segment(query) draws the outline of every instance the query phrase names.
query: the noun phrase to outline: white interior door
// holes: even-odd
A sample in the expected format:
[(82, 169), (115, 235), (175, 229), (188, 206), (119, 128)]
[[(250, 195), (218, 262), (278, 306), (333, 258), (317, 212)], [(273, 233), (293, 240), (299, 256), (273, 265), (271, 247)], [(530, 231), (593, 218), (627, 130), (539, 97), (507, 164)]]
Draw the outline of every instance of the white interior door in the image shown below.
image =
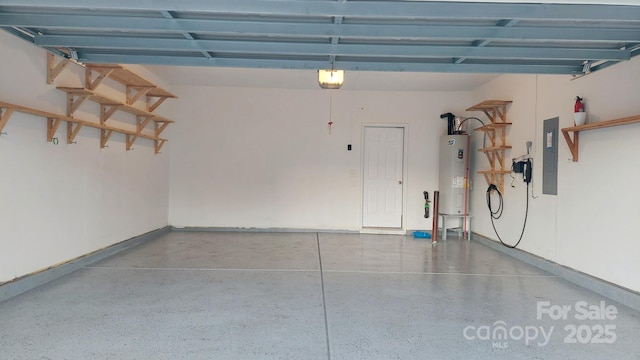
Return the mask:
[(403, 162), (404, 140), (404, 128), (392, 127), (364, 127), (364, 157), (363, 172), (364, 176), (363, 193), (363, 227), (402, 228), (403, 197)]

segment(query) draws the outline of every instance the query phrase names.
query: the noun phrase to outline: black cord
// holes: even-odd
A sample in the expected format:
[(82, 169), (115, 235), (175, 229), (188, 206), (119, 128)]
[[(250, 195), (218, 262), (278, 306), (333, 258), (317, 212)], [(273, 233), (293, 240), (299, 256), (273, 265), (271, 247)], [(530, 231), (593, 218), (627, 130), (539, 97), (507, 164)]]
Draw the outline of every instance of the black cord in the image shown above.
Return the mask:
[(460, 123), (458, 127), (458, 131), (460, 131), (465, 121), (470, 120), (470, 119), (479, 121), (484, 127), (485, 125), (485, 123), (480, 119), (476, 117), (468, 117), (464, 119), (460, 122)]
[[(501, 238), (495, 226), (494, 219), (499, 219), (502, 215), (504, 209), (503, 204), (503, 199), (502, 195), (498, 189), (496, 185), (492, 184), (488, 187), (486, 194), (487, 203), (491, 216), (491, 222), (494, 230), (501, 244), (506, 247), (514, 249), (518, 246), (522, 239), (526, 226), (528, 216), (529, 204), (529, 183), (527, 183), (526, 190), (526, 208), (524, 222), (520, 236), (516, 244), (514, 245), (509, 245), (504, 242)], [(494, 212), (491, 202), (491, 191), (496, 191), (500, 200), (499, 203), (498, 209)]]
[[(487, 190), (486, 194), (488, 207), (490, 211), (491, 217), (493, 219), (498, 219), (502, 216), (503, 210), (503, 199), (502, 195), (498, 189), (494, 184), (491, 184)], [(499, 200), (500, 200), (498, 208), (496, 211), (493, 211), (493, 208), (491, 204), (491, 191), (496, 191), (498, 195)]]
[[(463, 119), (458, 126), (457, 131), (462, 131), (462, 125), (468, 120), (475, 120), (479, 121), (482, 125), (483, 126), (485, 126), (485, 123), (480, 119), (476, 117), (468, 117), (464, 119)], [(483, 140), (483, 148), (486, 147), (486, 140), (487, 136), (485, 131), (484, 133)]]

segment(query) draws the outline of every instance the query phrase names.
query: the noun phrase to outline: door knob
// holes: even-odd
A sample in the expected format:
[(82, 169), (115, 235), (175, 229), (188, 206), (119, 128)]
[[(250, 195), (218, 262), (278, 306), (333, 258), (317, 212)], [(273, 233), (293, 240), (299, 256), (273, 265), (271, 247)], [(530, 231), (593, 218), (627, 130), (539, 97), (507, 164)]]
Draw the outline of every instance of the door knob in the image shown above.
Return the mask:
[(398, 183), (399, 184), (401, 185), (402, 184), (402, 180), (399, 180)]

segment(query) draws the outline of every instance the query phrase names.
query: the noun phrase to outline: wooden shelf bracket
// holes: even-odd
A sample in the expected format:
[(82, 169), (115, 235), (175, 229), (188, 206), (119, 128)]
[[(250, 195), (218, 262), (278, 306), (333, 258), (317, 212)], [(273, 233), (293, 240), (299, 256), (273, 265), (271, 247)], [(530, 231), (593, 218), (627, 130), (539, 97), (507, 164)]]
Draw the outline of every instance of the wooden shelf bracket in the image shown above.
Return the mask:
[(57, 64), (55, 62), (55, 55), (51, 53), (47, 53), (47, 84), (52, 84), (56, 78), (71, 61), (70, 59), (64, 58)]
[(139, 135), (139, 134), (135, 133), (137, 134), (126, 134), (126, 150), (128, 151), (133, 150), (133, 145), (137, 139)]
[(108, 147), (107, 143), (109, 140), (113, 132), (113, 130), (109, 130), (103, 129), (101, 131), (101, 148), (105, 148)]
[[(149, 96), (148, 94), (147, 99), (147, 111), (152, 112), (165, 101), (168, 97), (162, 96)], [(156, 100), (152, 99), (156, 98)]]
[(155, 140), (155, 154), (159, 154), (161, 149), (165, 143), (167, 141), (164, 139), (158, 139), (160, 140)]
[(67, 116), (72, 117), (73, 117), (73, 115), (82, 104), (89, 96), (88, 94), (67, 93)]
[(109, 118), (120, 108), (119, 104), (101, 104), (100, 118), (100, 122), (104, 125)]
[(67, 122), (67, 144), (71, 144), (75, 143), (75, 139), (83, 125), (84, 124), (80, 123)]
[(579, 143), (579, 132), (573, 132), (573, 138), (572, 140), (569, 134), (569, 131), (564, 131), (567, 129), (561, 129), (562, 133), (568, 146), (571, 153), (573, 162), (577, 162), (579, 153), (578, 149)]
[(47, 140), (48, 142), (52, 142), (56, 132), (59, 127), (59, 126), (62, 121), (61, 119), (57, 118), (48, 117), (47, 120)]
[(127, 86), (126, 89), (126, 102), (128, 105), (132, 105), (136, 102), (143, 96), (147, 94), (150, 90), (154, 89), (154, 87), (150, 86)]
[(13, 113), (14, 110), (11, 108), (4, 108), (4, 112), (2, 107), (0, 107), (0, 137), (3, 133), (2, 130), (6, 124)]
[(165, 130), (170, 123), (171, 122), (165, 121), (163, 121), (155, 120), (155, 136), (158, 137), (159, 137), (161, 133)]
[(136, 118), (137, 128), (137, 132), (142, 132), (151, 121), (154, 117), (152, 116), (145, 116), (138, 115)]
[[(97, 67), (87, 66), (85, 69), (85, 86), (87, 89), (94, 90), (108, 77), (120, 66), (107, 66)], [(94, 71), (98, 73), (98, 76), (93, 80), (93, 73)]]

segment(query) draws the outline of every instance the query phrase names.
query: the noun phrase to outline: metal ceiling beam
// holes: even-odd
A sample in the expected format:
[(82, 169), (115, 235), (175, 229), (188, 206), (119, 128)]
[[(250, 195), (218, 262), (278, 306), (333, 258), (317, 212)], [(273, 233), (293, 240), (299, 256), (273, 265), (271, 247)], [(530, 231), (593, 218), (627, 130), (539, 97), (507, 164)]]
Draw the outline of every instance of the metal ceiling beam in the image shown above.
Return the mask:
[(629, 50), (590, 49), (586, 48), (532, 47), (486, 47), (464, 46), (409, 45), (351, 44), (264, 42), (201, 40), (170, 39), (79, 36), (58, 36), (36, 35), (34, 44), (45, 47), (63, 47), (83, 49), (137, 50), (168, 51), (182, 52), (207, 51), (222, 53), (297, 55), (324, 55), (378, 57), (450, 58), (521, 59), (541, 59), (586, 60), (594, 59), (607, 60), (627, 60), (631, 58)]
[(287, 68), (322, 68), (330, 66), (350, 70), (524, 73), (578, 74), (585, 61), (604, 67), (639, 54), (631, 50), (640, 45), (640, 6), (515, 3), (413, 1), (281, 0), (137, 0), (82, 0), (0, 0), (0, 27), (38, 45), (50, 49), (70, 50), (83, 61), (179, 65)]
[(455, 19), (548, 19), (563, 20), (638, 21), (640, 17), (640, 6), (627, 5), (565, 4), (496, 3), (401, 1), (364, 1), (342, 2), (331, 0), (303, 1), (299, 0), (272, 0), (268, 1), (254, 0), (218, 0), (214, 1), (204, 0), (140, 0), (136, 1), (124, 0), (83, 0), (80, 5), (77, 0), (58, 0), (54, 2), (47, 0), (2, 0), (2, 6), (21, 8), (39, 7), (57, 10), (82, 9), (127, 11), (125, 10), (144, 11), (206, 12), (222, 14), (272, 15), (281, 16), (334, 16), (368, 18), (376, 18), (383, 14), (385, 18), (415, 19), (419, 18), (432, 19), (442, 18)]
[[(509, 19), (511, 20), (503, 20), (498, 22), (497, 26), (502, 27), (511, 27), (516, 24), (519, 20), (513, 19)], [(476, 40), (473, 44), (474, 46), (481, 47), (487, 46), (491, 41), (492, 40), (487, 39), (483, 39), (481, 40)], [(464, 62), (467, 58), (459, 58), (455, 60), (455, 63), (460, 63)]]
[(608, 42), (640, 42), (640, 25), (635, 28), (608, 28), (599, 26), (583, 27), (579, 25), (568, 27), (547, 26), (543, 27), (512, 27), (455, 25), (369, 25), (357, 24), (274, 22), (179, 19), (75, 15), (12, 14), (0, 13), (0, 27), (36, 27), (41, 29), (93, 30), (120, 32), (193, 33), (231, 35), (287, 36), (294, 34), (301, 37), (403, 39), (411, 40), (440, 38), (449, 39), (526, 40), (542, 40)]
[[(174, 16), (168, 11), (161, 11), (161, 13), (165, 18), (170, 20), (174, 19)], [(190, 32), (184, 31), (180, 33), (188, 40), (195, 40), (193, 36)], [(207, 51), (201, 50), (201, 52), (205, 57), (210, 58), (211, 56)]]
[[(492, 64), (412, 63), (363, 62), (345, 61), (335, 61), (335, 68), (349, 70), (376, 71), (419, 72), (483, 73), (518, 73), (541, 74), (567, 74), (574, 75), (581, 74), (582, 66), (560, 65), (527, 65), (505, 64)], [(169, 65), (230, 67), (245, 68), (303, 69), (320, 69), (327, 68), (331, 65), (328, 61), (284, 60), (266, 60), (222, 58), (185, 58), (169, 56), (155, 56), (99, 54), (79, 54), (79, 61), (87, 63), (103, 63)]]
[(6, 27), (8, 28), (4, 28), (4, 30), (24, 40), (31, 42), (33, 42), (34, 36), (31, 32), (26, 32), (25, 30), (17, 28), (11, 27)]

